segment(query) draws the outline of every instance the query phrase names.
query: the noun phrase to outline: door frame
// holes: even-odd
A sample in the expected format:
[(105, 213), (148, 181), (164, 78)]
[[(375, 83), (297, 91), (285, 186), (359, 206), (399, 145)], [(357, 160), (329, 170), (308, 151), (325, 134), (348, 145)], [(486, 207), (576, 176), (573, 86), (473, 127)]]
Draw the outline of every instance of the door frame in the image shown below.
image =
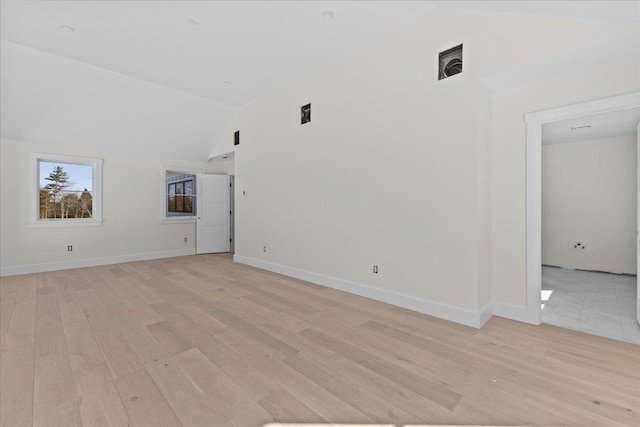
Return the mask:
[[(526, 322), (538, 325), (542, 322), (541, 309), (541, 244), (542, 238), (541, 207), (542, 203), (541, 192), (541, 176), (542, 124), (595, 114), (640, 107), (640, 91), (626, 94), (540, 111), (525, 114), (526, 132), (526, 293)], [(640, 211), (636, 214), (640, 217)]]
[(231, 174), (229, 175), (230, 181), (230, 215), (230, 251), (232, 254), (235, 253), (235, 175)]
[(636, 306), (636, 320), (640, 325), (640, 281), (638, 281), (638, 275), (640, 272), (640, 192), (640, 121), (637, 126), (636, 137), (636, 194), (637, 200), (636, 204), (637, 214), (637, 220), (636, 224), (637, 228), (636, 233)]

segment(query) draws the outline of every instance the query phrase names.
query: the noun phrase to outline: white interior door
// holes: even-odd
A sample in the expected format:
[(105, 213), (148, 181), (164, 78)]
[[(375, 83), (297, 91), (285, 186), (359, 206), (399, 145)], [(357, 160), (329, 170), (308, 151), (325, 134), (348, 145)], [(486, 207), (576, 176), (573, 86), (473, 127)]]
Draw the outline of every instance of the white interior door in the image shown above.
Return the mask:
[(215, 175), (203, 174), (198, 176), (199, 180), (198, 184), (196, 246), (196, 254), (230, 252), (230, 178), (226, 175)]
[(640, 270), (640, 122), (637, 128), (637, 163), (636, 165), (637, 171), (637, 223), (637, 269), (636, 273), (637, 289), (637, 320), (640, 325), (640, 282), (639, 278)]

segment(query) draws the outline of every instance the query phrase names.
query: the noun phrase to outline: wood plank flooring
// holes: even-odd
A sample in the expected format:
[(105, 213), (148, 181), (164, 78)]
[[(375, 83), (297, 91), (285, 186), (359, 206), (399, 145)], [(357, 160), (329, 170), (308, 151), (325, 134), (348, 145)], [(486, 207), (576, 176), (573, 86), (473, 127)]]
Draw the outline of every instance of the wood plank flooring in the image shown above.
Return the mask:
[(640, 426), (640, 346), (574, 332), (547, 325), (533, 326), (495, 317), (477, 330), (342, 292), (233, 263), (229, 254), (193, 256), (2, 278), (0, 285), (0, 419), (1, 427), (39, 426), (126, 426), (136, 427), (193, 426), (260, 427), (343, 425), (537, 425)]

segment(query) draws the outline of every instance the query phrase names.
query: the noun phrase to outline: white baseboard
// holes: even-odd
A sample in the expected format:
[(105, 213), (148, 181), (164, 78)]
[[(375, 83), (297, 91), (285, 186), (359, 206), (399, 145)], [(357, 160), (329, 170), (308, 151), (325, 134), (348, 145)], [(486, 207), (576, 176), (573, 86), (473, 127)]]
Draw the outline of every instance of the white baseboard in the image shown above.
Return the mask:
[(354, 294), (437, 317), (476, 328), (480, 328), (491, 316), (491, 305), (489, 305), (480, 313), (427, 300), (372, 287), (365, 285), (290, 267), (236, 254), (232, 259), (236, 262), (244, 264), (324, 286)]
[(540, 323), (532, 319), (530, 314), (525, 307), (502, 303), (497, 302), (493, 302), (493, 315), (518, 321), (527, 323), (536, 324)]
[(16, 266), (0, 267), (0, 277), (62, 270), (87, 267), (148, 260), (175, 257), (195, 254), (195, 248), (184, 249), (168, 251), (152, 252), (125, 255), (109, 257), (96, 258), (57, 262)]
[(479, 326), (477, 327), (481, 328), (493, 315), (493, 303), (489, 303), (480, 311), (479, 316)]

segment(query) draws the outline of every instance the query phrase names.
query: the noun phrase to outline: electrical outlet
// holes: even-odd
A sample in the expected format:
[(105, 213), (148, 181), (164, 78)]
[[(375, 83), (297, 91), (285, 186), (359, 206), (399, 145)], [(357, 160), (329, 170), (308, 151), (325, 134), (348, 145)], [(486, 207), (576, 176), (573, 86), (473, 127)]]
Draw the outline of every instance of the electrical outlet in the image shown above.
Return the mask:
[(263, 252), (266, 253), (267, 249), (267, 247), (265, 246), (263, 246)]
[(184, 241), (185, 243), (188, 242), (188, 237), (184, 237)]
[(67, 247), (67, 251), (73, 251), (73, 247), (72, 245), (68, 245)]
[(378, 274), (378, 265), (373, 265), (373, 272), (374, 274)]

